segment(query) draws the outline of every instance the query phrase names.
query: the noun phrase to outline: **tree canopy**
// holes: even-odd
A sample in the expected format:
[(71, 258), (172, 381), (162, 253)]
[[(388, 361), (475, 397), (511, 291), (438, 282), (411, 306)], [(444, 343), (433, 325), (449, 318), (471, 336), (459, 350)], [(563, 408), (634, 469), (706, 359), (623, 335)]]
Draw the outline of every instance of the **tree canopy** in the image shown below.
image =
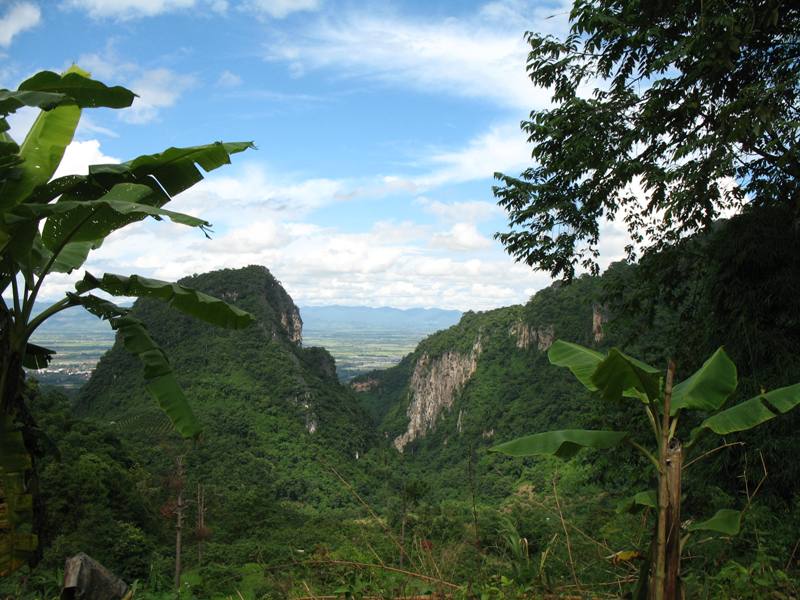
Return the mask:
[(529, 31), (525, 36), (531, 47), (526, 68), (533, 83), (552, 90), (552, 106), (534, 111), (522, 125), (532, 146), (533, 165), (517, 177), (496, 173), (495, 196), (508, 213), (509, 229), (496, 235), (514, 258), (568, 280), (580, 265), (596, 273), (600, 227), (605, 219), (624, 221), (631, 238), (627, 253), (633, 258), (636, 246), (663, 247), (686, 235), (706, 228), (727, 209), (756, 209), (765, 205), (790, 204), (796, 219), (800, 211), (799, 105), (800, 75), (800, 6), (783, 0), (726, 0), (690, 1), (576, 0), (570, 14), (570, 31), (563, 40)]

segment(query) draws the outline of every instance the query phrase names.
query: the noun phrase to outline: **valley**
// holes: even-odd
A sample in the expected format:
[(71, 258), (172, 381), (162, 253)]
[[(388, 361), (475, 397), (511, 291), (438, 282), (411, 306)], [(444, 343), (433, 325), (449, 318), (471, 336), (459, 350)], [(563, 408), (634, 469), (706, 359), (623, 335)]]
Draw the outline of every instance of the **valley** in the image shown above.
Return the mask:
[[(639, 556), (653, 526), (654, 512), (628, 511), (625, 499), (655, 484), (638, 454), (584, 451), (568, 461), (545, 457), (517, 459), (492, 452), (494, 446), (535, 432), (572, 428), (625, 430), (645, 442), (647, 434), (623, 403), (603, 403), (547, 357), (555, 339), (577, 343), (602, 354), (620, 346), (654, 366), (675, 358), (682, 379), (700, 367), (710, 349), (725, 346), (738, 368), (737, 403), (766, 386), (773, 388), (800, 380), (798, 356), (785, 353), (780, 369), (770, 369), (772, 352), (800, 343), (780, 322), (794, 314), (794, 301), (776, 302), (768, 317), (743, 294), (738, 305), (750, 315), (737, 329), (705, 316), (718, 301), (716, 280), (741, 276), (758, 256), (729, 260), (729, 239), (760, 235), (759, 227), (781, 230), (782, 218), (778, 211), (769, 222), (754, 223), (738, 217), (712, 235), (685, 242), (713, 259), (686, 267), (682, 285), (666, 295), (651, 294), (654, 263), (615, 264), (600, 277), (584, 277), (539, 291), (524, 305), (462, 314), (458, 322), (415, 341), (410, 331), (391, 333), (372, 308), (364, 326), (334, 307), (329, 326), (309, 330), (299, 324), (302, 313), (265, 267), (226, 270), (192, 277), (181, 282), (219, 296), (235, 295), (238, 305), (257, 316), (257, 325), (240, 331), (221, 330), (172, 313), (160, 302), (139, 299), (133, 309), (169, 357), (205, 432), (198, 446), (181, 441), (146, 392), (140, 369), (117, 340), (71, 402), (50, 387), (34, 405), (45, 430), (63, 451), (59, 466), (47, 459), (42, 474), (49, 507), (45, 564), (55, 569), (63, 554), (87, 549), (128, 580), (145, 577), (151, 594), (170, 587), (162, 577), (174, 551), (174, 489), (160, 485), (182, 457), (186, 472), (179, 485), (190, 494), (206, 493), (203, 517), (209, 533), (186, 540), (183, 548), (204, 558), (184, 557), (183, 578), (193, 598), (228, 598), (232, 588), (251, 598), (303, 598), (340, 588), (396, 596), (474, 587), (499, 598), (522, 598), (531, 589), (569, 590), (571, 580), (597, 590), (612, 581), (621, 589), (635, 589), (635, 563), (607, 558), (634, 548)], [(712, 455), (684, 474), (684, 511), (697, 519), (744, 506), (740, 534), (697, 537), (684, 564), (686, 586), (695, 591), (705, 586), (709, 598), (726, 598), (728, 564), (790, 554), (800, 525), (793, 500), (800, 492), (796, 468), (780, 460), (782, 449), (792, 445), (797, 411), (736, 436), (733, 449), (716, 455), (714, 439), (703, 439), (694, 456)], [(76, 469), (87, 469), (87, 476), (106, 491), (87, 500), (63, 478)], [(757, 590), (782, 589), (790, 598), (795, 588), (776, 567), (759, 584), (736, 582)], [(788, 263), (775, 263), (772, 270), (759, 269), (759, 290), (781, 288)], [(337, 348), (339, 370), (353, 364), (352, 380), (334, 372), (334, 356), (316, 342)], [(745, 350), (735, 340), (759, 331), (759, 346)], [(675, 432), (686, 439), (697, 421), (689, 417)], [(69, 513), (75, 502), (87, 506), (81, 515)], [(788, 230), (784, 250), (797, 243)], [(390, 564), (408, 574), (381, 569)], [(360, 373), (376, 363), (387, 367)]]
[[(318, 346), (326, 348), (336, 360), (338, 377), (345, 382), (360, 374), (376, 369), (383, 369), (399, 363), (403, 356), (413, 351), (417, 343), (428, 335), (457, 323), (461, 312), (436, 309), (406, 310), (383, 308), (329, 306), (300, 308), (303, 321), (303, 343), (307, 346)], [(114, 343), (114, 333), (107, 323), (80, 310), (72, 310), (61, 313), (48, 321), (34, 334), (33, 342), (56, 351), (50, 366), (37, 372), (36, 377), (43, 384), (60, 386), (73, 392), (87, 381), (100, 358)]]

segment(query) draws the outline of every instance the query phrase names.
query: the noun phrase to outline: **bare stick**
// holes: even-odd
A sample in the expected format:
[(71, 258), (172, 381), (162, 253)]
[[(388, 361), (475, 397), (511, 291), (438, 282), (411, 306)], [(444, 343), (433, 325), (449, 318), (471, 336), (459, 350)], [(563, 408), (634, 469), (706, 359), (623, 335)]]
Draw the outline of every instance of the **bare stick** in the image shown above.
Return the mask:
[(800, 546), (800, 539), (799, 537), (788, 560), (785, 567), (784, 568), (785, 571), (789, 569), (791, 566), (793, 560), (797, 551)]
[(398, 541), (389, 528), (381, 519), (368, 503), (364, 501), (350, 483), (346, 481), (332, 465), (326, 463), (326, 465), (347, 488), (359, 502), (366, 508), (369, 513), (378, 523), (384, 530), (385, 532), (398, 548), (400, 550), (401, 554), (407, 556), (404, 546)]
[(561, 524), (565, 534), (566, 543), (568, 554), (570, 567), (576, 587), (580, 590), (581, 588), (576, 573), (572, 552), (570, 539), (559, 501), (557, 489), (557, 475), (553, 479), (553, 484), (554, 496)]
[(729, 442), (731, 443), (726, 443), (706, 452), (699, 456), (684, 464), (683, 467), (684, 469), (697, 462), (723, 449), (734, 446), (745, 446), (744, 442)]
[(666, 562), (667, 514), (669, 503), (669, 494), (666, 458), (669, 442), (671, 398), (675, 368), (674, 362), (669, 360), (666, 377), (661, 430), (661, 438), (659, 446), (659, 464), (658, 515), (654, 572), (654, 593), (651, 597), (655, 600), (664, 600), (666, 573)]
[(439, 584), (452, 589), (460, 589), (461, 586), (438, 578), (386, 565), (379, 565), (359, 562), (355, 561), (337, 560), (319, 560), (317, 561), (309, 561), (303, 564), (314, 564), (325, 565), (323, 564), (350, 566), (359, 568), (384, 570), (401, 574), (414, 578)]

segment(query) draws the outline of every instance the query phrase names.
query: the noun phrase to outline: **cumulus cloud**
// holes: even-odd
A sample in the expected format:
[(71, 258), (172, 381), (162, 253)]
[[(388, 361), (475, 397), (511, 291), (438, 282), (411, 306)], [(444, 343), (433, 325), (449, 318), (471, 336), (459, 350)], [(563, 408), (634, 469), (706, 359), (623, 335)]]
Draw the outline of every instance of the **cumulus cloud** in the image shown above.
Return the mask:
[(147, 123), (157, 118), (160, 109), (173, 106), (184, 92), (193, 86), (196, 80), (191, 76), (178, 74), (166, 68), (159, 68), (145, 71), (130, 83), (131, 88), (138, 95), (130, 109), (120, 113), (120, 117), (127, 122), (137, 124)]
[(493, 126), (469, 140), (460, 148), (441, 150), (432, 149), (418, 158), (416, 166), (422, 169), (423, 173), (419, 175), (391, 175), (383, 177), (383, 184), (387, 189), (405, 191), (414, 193), (450, 184), (455, 184), (484, 179), (491, 180), (497, 171), (515, 174), (529, 165), (531, 158), (531, 152), (525, 136), (520, 130), (518, 123), (506, 123)]
[(38, 25), (41, 20), (41, 11), (37, 5), (31, 2), (20, 2), (12, 5), (6, 13), (0, 19), (0, 46), (7, 47), (11, 44), (13, 38), (23, 31), (30, 29)]
[(416, 198), (416, 203), (422, 207), (424, 211), (437, 217), (441, 220), (450, 222), (461, 221), (466, 221), (471, 223), (475, 223), (487, 220), (504, 214), (504, 211), (495, 203), (483, 201), (460, 201), (447, 203), (436, 200), (432, 200), (423, 196)]
[(228, 70), (224, 70), (220, 75), (217, 81), (217, 86), (226, 88), (230, 88), (240, 86), (242, 83), (242, 78), (238, 75)]
[(91, 17), (97, 19), (112, 18), (125, 20), (146, 17), (152, 17), (165, 13), (195, 7), (197, 3), (196, 0), (65, 0), (62, 5), (67, 8), (84, 10)]
[[(525, 71), (528, 48), (521, 35), (527, 29), (551, 29), (559, 32), (566, 28), (566, 15), (561, 15), (564, 2), (542, 7), (514, 2), (496, 2), (471, 17), (445, 19), (434, 21), (351, 11), (334, 18), (321, 18), (300, 33), (271, 46), (265, 55), (268, 60), (285, 62), (294, 76), (300, 76), (311, 70), (334, 70), (341, 74), (410, 88), (426, 93), (433, 92), (486, 100), (498, 106), (529, 110), (549, 103), (549, 93), (532, 86)], [(513, 18), (503, 20), (504, 14)]]
[(195, 85), (196, 81), (193, 76), (179, 73), (163, 67), (148, 69), (136, 63), (117, 59), (110, 49), (103, 56), (96, 54), (87, 54), (80, 57), (78, 64), (92, 73), (94, 77), (110, 82), (124, 84), (138, 95), (131, 107), (118, 113), (118, 117), (123, 121), (134, 124), (144, 124), (158, 119), (161, 110), (175, 105), (183, 93)]
[[(309, 219), (319, 202), (337, 202), (337, 193), (347, 185), (333, 180), (277, 178), (267, 167), (251, 164), (241, 168), (242, 177), (224, 177), (214, 174), (170, 203), (172, 209), (208, 218), (216, 225), (214, 239), (208, 241), (199, 231), (164, 221), (147, 220), (114, 232), (90, 258), (86, 268), (92, 272), (130, 272), (170, 280), (196, 273), (251, 264), (264, 264), (279, 278), (296, 301), (305, 305), (328, 303), (386, 305), (402, 307), (433, 306), (462, 309), (484, 309), (525, 301), (531, 289), (540, 289), (549, 279), (513, 262), (470, 223), (456, 223), (437, 235), (434, 227), (407, 220), (381, 220), (363, 232), (346, 232), (336, 227), (320, 225)], [(104, 155), (96, 140), (71, 145), (66, 170), (82, 172), (81, 165), (116, 160)], [(76, 273), (47, 282), (43, 297), (52, 298), (61, 294), (82, 274)], [(293, 206), (292, 210), (281, 210), (283, 202)], [(447, 216), (449, 210), (435, 205)], [(294, 209), (304, 205), (306, 213)]]
[(242, 6), (244, 10), (275, 19), (282, 19), (295, 12), (315, 11), (319, 9), (321, 4), (319, 0), (245, 0)]
[(99, 140), (93, 139), (83, 141), (74, 141), (67, 147), (61, 162), (53, 177), (59, 177), (67, 175), (84, 175), (88, 174), (88, 166), (98, 164), (121, 163), (120, 159), (110, 156), (105, 155), (101, 150)]
[(455, 223), (449, 231), (435, 234), (431, 240), (432, 247), (443, 248), (455, 251), (467, 251), (483, 249), (491, 246), (492, 242), (478, 231), (474, 223)]

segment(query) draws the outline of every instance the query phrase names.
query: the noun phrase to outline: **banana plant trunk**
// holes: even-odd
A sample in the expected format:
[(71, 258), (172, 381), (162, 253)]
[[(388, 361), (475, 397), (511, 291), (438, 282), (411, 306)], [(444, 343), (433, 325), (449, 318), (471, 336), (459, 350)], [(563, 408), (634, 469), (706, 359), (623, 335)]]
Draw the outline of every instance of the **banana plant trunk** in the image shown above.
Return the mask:
[[(14, 332), (7, 310), (1, 310), (0, 315), (0, 369), (0, 441), (0, 448), (6, 449), (0, 453), (0, 505), (9, 516), (16, 510), (20, 510), (13, 519), (9, 519), (9, 527), (0, 528), (0, 546), (12, 549), (9, 565), (0, 566), (0, 575), (8, 568), (14, 569), (16, 549), (32, 564), (36, 564), (41, 557), (41, 547), (33, 541), (42, 531), (44, 519), (44, 508), (38, 485), (37, 459), (43, 454), (36, 434), (37, 426), (33, 417), (28, 410), (25, 398), (25, 375), (23, 367), (23, 356), (14, 342)], [(31, 495), (27, 510), (15, 505), (21, 498), (18, 494)], [(24, 541), (17, 526), (12, 527), (10, 523), (24, 519), (22, 524), (27, 525), (24, 536), (29, 541)], [(15, 437), (23, 443), (14, 442)], [(18, 444), (17, 451), (11, 451)]]
[(683, 464), (683, 453), (681, 444), (677, 439), (673, 439), (668, 447), (666, 459), (668, 496), (669, 504), (667, 512), (666, 535), (665, 580), (664, 600), (680, 600), (682, 596), (680, 584), (680, 564), (681, 546), (680, 523), (681, 493), (681, 472)]
[(681, 589), (679, 583), (680, 561), (680, 517), (682, 453), (682, 446), (677, 438), (671, 438), (673, 422), (670, 416), (670, 411), (675, 365), (670, 361), (666, 376), (659, 450), (658, 502), (658, 518), (656, 532), (655, 554), (649, 596), (650, 600), (681, 600)]

